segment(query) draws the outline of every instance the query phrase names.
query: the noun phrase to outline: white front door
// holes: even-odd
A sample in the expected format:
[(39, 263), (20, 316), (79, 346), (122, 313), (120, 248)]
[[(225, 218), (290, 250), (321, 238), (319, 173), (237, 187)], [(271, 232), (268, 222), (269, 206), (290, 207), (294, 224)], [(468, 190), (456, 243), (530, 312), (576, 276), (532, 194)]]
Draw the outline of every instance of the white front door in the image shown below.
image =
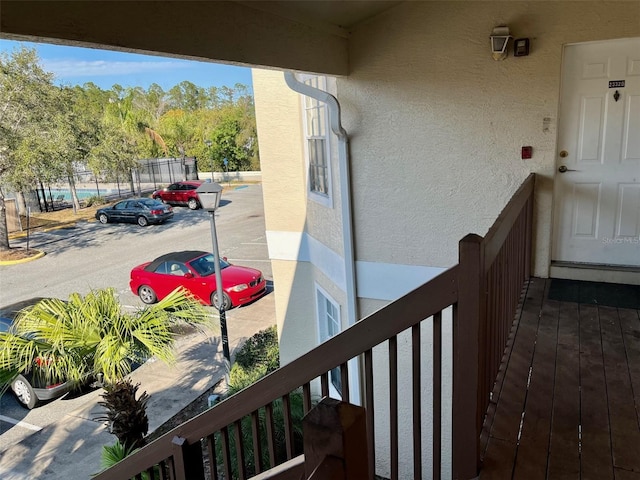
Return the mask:
[(635, 38), (566, 46), (564, 52), (558, 144), (555, 183), (553, 260), (559, 262), (606, 265), (640, 266), (640, 38)]

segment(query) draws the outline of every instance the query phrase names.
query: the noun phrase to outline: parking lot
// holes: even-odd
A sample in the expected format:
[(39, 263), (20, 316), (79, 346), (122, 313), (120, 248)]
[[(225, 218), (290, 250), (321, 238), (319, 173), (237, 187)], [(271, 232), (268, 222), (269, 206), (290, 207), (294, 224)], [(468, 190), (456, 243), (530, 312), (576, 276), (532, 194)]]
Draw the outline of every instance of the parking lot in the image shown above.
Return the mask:
[[(97, 222), (82, 222), (71, 228), (32, 235), (29, 246), (47, 253), (43, 258), (22, 264), (0, 266), (0, 306), (35, 296), (66, 298), (73, 292), (85, 294), (91, 290), (110, 287), (115, 288), (124, 307), (134, 309), (145, 306), (128, 288), (129, 274), (132, 267), (168, 252), (182, 250), (212, 250), (210, 213), (202, 210), (192, 211), (185, 207), (175, 207), (175, 217), (166, 224), (144, 227), (133, 224), (101, 224)], [(0, 478), (38, 478), (24, 468), (7, 467), (15, 464), (16, 456), (24, 456), (21, 466), (28, 465), (30, 456), (45, 455), (47, 464), (42, 478), (87, 478), (99, 468), (99, 464), (87, 465), (84, 470), (77, 467), (96, 453), (82, 450), (89, 447), (86, 429), (66, 429), (64, 436), (65, 451), (77, 456), (77, 460), (56, 458), (55, 434), (48, 438), (40, 438), (60, 430), (61, 423), (70, 422), (96, 411), (100, 390), (66, 396), (30, 411), (19, 406), (10, 392), (0, 397)], [(227, 312), (230, 342), (232, 349), (250, 335), (275, 323), (272, 274), (266, 245), (261, 185), (250, 185), (225, 190), (216, 221), (220, 253), (232, 263), (256, 268), (262, 271), (268, 282), (269, 293), (252, 304)], [(198, 370), (198, 355), (215, 357), (219, 350), (219, 338), (200, 336), (185, 338), (183, 348), (193, 356), (191, 369)], [(216, 375), (204, 370), (202, 374), (187, 375), (190, 385), (181, 385), (181, 390), (190, 391), (194, 399), (207, 388), (204, 379)], [(163, 377), (159, 374), (156, 385), (141, 385), (154, 397), (176, 385), (162, 385)], [(186, 381), (183, 374), (170, 373), (165, 366), (161, 372), (168, 372), (165, 382)], [(69, 470), (56, 470), (57, 463), (73, 466), (77, 476), (66, 476)], [(25, 239), (11, 241), (12, 246), (24, 245)], [(153, 429), (162, 418), (150, 419)], [(111, 444), (116, 438), (108, 435)]]

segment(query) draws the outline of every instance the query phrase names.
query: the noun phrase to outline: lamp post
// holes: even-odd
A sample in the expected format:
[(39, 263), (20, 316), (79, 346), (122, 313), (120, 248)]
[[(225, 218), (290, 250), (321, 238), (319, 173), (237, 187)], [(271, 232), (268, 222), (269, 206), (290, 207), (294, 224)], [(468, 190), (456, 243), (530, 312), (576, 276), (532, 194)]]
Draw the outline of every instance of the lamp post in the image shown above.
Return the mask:
[(209, 182), (203, 184), (196, 189), (202, 207), (211, 214), (211, 232), (213, 245), (214, 263), (216, 282), (216, 293), (218, 300), (218, 305), (223, 351), (224, 357), (227, 363), (227, 367), (230, 367), (230, 357), (228, 336), (222, 282), (218, 244), (215, 223), (215, 212), (219, 205), (220, 200), (223, 187), (219, 183)]
[(211, 172), (211, 181), (214, 182), (214, 175), (213, 160), (211, 157), (211, 147), (213, 142), (208, 139), (204, 141), (204, 142), (207, 147), (209, 151), (208, 152), (209, 163)]

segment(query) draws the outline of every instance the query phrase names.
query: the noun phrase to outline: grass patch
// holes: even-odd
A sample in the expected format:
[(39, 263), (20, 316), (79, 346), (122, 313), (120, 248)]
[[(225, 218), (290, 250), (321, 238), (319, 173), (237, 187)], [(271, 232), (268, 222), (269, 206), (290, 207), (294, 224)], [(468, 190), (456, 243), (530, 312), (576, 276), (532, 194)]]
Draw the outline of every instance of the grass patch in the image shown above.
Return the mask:
[(93, 204), (95, 205), (84, 207), (76, 211), (72, 208), (65, 208), (58, 210), (47, 212), (32, 212), (29, 219), (24, 215), (20, 215), (23, 231), (9, 233), (9, 238), (16, 238), (20, 236), (24, 236), (27, 232), (27, 224), (29, 233), (56, 228), (70, 227), (75, 223), (79, 221), (95, 221), (95, 212), (104, 205)]

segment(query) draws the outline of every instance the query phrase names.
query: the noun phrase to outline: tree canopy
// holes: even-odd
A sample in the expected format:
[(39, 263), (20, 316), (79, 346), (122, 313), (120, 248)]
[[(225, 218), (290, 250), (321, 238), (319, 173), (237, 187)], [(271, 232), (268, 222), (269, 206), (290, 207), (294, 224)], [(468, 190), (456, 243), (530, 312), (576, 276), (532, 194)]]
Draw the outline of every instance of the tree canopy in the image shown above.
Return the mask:
[(201, 170), (236, 171), (260, 169), (253, 97), (248, 87), (243, 85), (204, 88), (185, 80), (165, 92), (158, 84), (152, 84), (147, 90), (141, 87), (125, 88), (117, 84), (105, 91), (92, 83), (76, 86), (55, 86), (53, 74), (44, 70), (34, 49), (21, 47), (10, 53), (0, 53), (0, 250), (9, 248), (4, 197), (7, 191), (26, 192), (37, 188), (38, 183), (68, 183), (74, 193), (74, 170), (81, 167), (91, 170), (97, 177), (108, 181), (128, 175), (140, 159), (170, 157), (197, 157)]

